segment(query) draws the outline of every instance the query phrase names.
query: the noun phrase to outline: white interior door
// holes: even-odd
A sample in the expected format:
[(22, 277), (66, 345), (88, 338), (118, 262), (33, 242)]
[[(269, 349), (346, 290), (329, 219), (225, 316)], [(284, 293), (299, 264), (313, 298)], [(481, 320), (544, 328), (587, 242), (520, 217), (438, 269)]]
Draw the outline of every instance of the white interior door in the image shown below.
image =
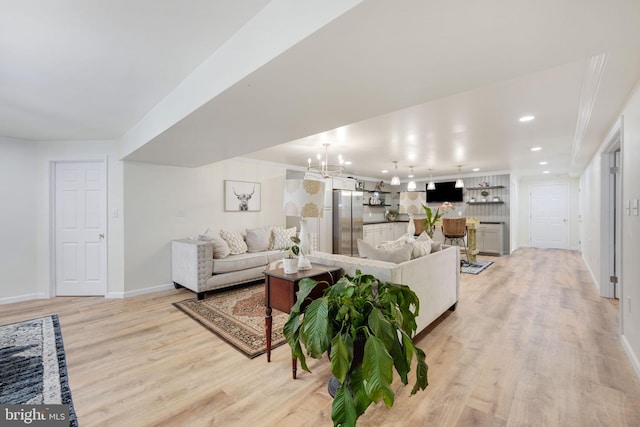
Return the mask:
[(569, 193), (568, 184), (561, 183), (559, 184), (548, 184), (532, 185), (530, 193), (530, 246), (540, 248), (549, 248), (568, 249), (569, 243), (569, 226), (568, 222), (569, 216)]
[(61, 162), (55, 164), (55, 267), (56, 295), (60, 296), (83, 295), (105, 295), (107, 286), (106, 219), (106, 186), (104, 162)]

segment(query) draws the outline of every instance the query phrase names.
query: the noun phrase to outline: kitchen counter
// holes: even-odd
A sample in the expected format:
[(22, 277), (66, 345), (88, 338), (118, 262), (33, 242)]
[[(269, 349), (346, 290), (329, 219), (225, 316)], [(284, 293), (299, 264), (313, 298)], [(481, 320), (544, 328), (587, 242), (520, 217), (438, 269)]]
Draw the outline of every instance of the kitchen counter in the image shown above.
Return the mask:
[(389, 224), (398, 223), (408, 223), (408, 220), (397, 220), (395, 221), (379, 221), (363, 222), (363, 225), (384, 224), (389, 223)]

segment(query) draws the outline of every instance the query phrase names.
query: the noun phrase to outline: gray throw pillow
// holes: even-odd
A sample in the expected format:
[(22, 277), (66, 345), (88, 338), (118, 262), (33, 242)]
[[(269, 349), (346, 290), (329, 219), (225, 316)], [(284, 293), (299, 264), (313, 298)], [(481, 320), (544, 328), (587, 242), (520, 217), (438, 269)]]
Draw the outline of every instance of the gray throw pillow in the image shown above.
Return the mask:
[(358, 239), (357, 242), (359, 255), (362, 257), (382, 261), (397, 263), (401, 263), (410, 260), (413, 247), (413, 245), (409, 243), (405, 243), (399, 248), (387, 251), (386, 250), (378, 249), (361, 239)]
[[(217, 259), (226, 258), (230, 253), (230, 249), (226, 241), (219, 236), (214, 236), (206, 234), (202, 234), (198, 236), (198, 240), (208, 242), (213, 245), (213, 258)], [(208, 229), (204, 232), (207, 233)]]
[(248, 252), (252, 253), (257, 252), (267, 251), (269, 249), (271, 237), (271, 227), (263, 227), (265, 228), (251, 229), (247, 229), (246, 232), (245, 240), (248, 247)]

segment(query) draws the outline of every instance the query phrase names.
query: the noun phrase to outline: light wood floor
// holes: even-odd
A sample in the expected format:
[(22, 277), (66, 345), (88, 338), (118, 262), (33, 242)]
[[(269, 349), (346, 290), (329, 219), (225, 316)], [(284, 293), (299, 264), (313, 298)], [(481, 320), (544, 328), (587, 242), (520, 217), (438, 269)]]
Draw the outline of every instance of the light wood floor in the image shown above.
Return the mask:
[[(414, 396), (396, 380), (396, 404), (391, 410), (381, 405), (371, 406), (358, 425), (371, 426), (640, 426), (640, 383), (621, 346), (618, 334), (618, 309), (615, 301), (600, 298), (577, 251), (522, 249), (509, 256), (489, 258), (496, 263), (480, 275), (462, 275), (461, 299), (456, 312), (444, 315), (417, 343), (427, 354), (430, 387)], [(52, 313), (59, 314), (66, 351), (72, 395), (81, 427), (104, 426), (330, 426), (331, 398), (325, 393), (329, 372), (327, 359), (310, 363), (312, 374), (301, 372), (298, 380), (291, 380), (289, 347), (275, 348), (270, 365), (264, 356), (249, 360), (170, 304), (194, 296), (187, 290), (173, 290), (122, 300), (106, 300), (102, 298), (55, 298), (0, 306), (0, 325)]]

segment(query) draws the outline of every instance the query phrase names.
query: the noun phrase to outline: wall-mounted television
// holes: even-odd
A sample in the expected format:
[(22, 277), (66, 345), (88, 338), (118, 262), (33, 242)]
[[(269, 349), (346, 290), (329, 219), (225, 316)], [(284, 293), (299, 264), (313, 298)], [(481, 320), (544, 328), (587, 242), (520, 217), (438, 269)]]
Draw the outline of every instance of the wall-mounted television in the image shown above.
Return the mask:
[(455, 181), (449, 181), (445, 182), (435, 182), (435, 190), (426, 190), (427, 203), (446, 202), (459, 202), (463, 201), (463, 188), (455, 188)]

